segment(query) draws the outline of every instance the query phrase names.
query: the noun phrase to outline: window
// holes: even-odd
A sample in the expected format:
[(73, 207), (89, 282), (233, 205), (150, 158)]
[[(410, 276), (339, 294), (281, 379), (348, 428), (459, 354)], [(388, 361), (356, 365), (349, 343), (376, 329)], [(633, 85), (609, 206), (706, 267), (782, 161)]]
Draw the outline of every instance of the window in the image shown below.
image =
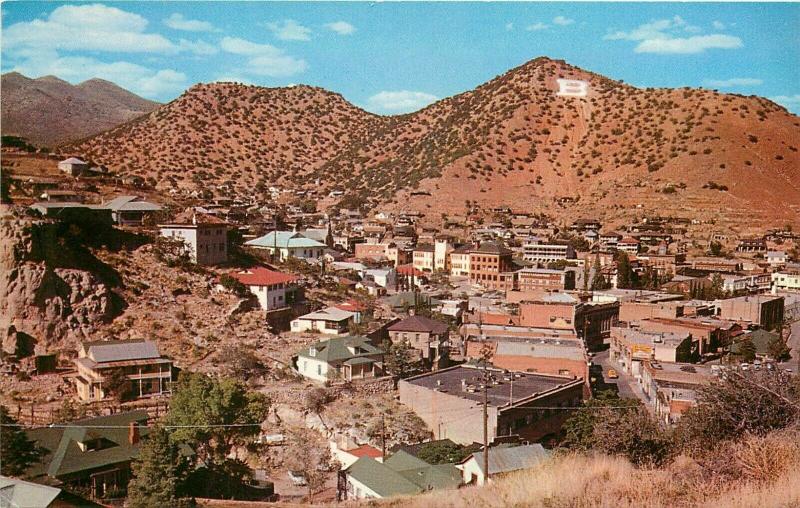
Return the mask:
[(321, 366), (319, 363), (317, 366), (317, 374), (320, 375), (322, 374), (321, 370)]

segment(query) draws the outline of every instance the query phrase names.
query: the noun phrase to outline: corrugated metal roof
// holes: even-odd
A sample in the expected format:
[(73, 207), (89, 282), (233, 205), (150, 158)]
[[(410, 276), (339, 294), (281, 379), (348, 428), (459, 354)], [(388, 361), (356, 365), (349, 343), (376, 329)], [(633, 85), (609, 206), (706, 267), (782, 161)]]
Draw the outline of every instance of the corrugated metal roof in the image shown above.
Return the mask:
[(19, 508), (38, 507), (42, 508), (50, 506), (60, 493), (60, 489), (8, 477), (4, 476), (0, 476), (0, 507), (5, 508)]
[(124, 361), (160, 358), (160, 354), (156, 343), (149, 341), (103, 341), (99, 342), (89, 343), (84, 345), (88, 356), (98, 363)]
[[(505, 473), (534, 467), (550, 457), (550, 452), (544, 449), (542, 444), (535, 444), (512, 447), (505, 447), (491, 448), (489, 452), (489, 474), (492, 475), (500, 473)], [(483, 450), (472, 454), (479, 468), (483, 473)]]

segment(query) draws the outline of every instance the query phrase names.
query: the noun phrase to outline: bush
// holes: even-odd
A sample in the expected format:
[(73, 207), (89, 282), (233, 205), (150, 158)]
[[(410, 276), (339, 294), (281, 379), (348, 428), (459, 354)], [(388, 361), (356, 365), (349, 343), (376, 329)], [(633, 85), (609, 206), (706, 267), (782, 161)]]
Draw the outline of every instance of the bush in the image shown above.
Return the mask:
[(220, 285), (227, 290), (242, 298), (246, 297), (251, 295), (250, 290), (241, 282), (237, 279), (227, 274), (223, 274), (220, 278)]

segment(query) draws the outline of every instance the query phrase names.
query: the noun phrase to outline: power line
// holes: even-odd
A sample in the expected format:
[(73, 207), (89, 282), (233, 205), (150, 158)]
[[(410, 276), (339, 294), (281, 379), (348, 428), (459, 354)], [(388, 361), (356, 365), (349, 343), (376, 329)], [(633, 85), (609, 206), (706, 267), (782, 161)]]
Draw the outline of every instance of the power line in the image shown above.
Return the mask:
[[(68, 429), (72, 428), (93, 429), (128, 429), (131, 425), (87, 425), (65, 424), (51, 424), (38, 427), (17, 423), (1, 423), (0, 427), (22, 427), (45, 428), (53, 428)], [(254, 423), (252, 424), (207, 424), (185, 425), (168, 425), (146, 424), (136, 424), (140, 428), (151, 428), (160, 427), (164, 429), (197, 428), (230, 428), (253, 427), (260, 427), (262, 423)]]

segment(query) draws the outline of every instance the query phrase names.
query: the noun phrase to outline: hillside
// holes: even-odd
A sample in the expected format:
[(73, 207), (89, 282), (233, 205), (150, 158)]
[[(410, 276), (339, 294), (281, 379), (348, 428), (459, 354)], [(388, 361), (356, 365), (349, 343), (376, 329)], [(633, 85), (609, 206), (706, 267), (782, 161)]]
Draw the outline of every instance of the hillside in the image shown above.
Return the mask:
[[(561, 62), (539, 57), (473, 90), (438, 102), (416, 113), (390, 117), (375, 116), (351, 105), (339, 95), (306, 86), (270, 89), (232, 84), (197, 85), (171, 103), (138, 120), (68, 148), (121, 171), (152, 178), (159, 188), (210, 186), (226, 183), (229, 191), (249, 193), (275, 183), (324, 191), (340, 189), (362, 200), (426, 212), (431, 217), (464, 212), (467, 200), (486, 206), (514, 204), (514, 208), (558, 212), (557, 198), (583, 198), (563, 209), (606, 216), (647, 211), (663, 213), (693, 211), (699, 219), (721, 217), (733, 220), (795, 220), (800, 213), (800, 119), (768, 100), (693, 89), (639, 89)], [(587, 97), (558, 97), (558, 78), (580, 79), (590, 83)]]
[(74, 86), (51, 75), (32, 79), (15, 72), (2, 74), (2, 134), (22, 137), (39, 146), (47, 146), (83, 138), (104, 131), (133, 119), (156, 108), (158, 103), (144, 99), (110, 82), (94, 78)]

